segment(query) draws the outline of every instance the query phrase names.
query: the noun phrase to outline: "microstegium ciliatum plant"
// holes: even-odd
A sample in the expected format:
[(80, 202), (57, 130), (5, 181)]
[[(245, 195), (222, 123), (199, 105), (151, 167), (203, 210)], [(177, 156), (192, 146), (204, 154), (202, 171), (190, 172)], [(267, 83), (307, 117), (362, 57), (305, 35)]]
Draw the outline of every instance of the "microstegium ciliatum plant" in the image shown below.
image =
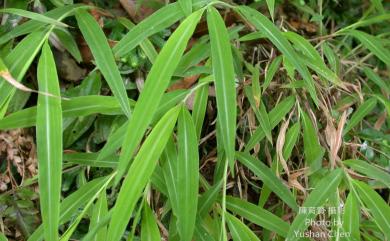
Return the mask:
[[(390, 56), (387, 26), (390, 18), (389, 4), (376, 1), (361, 6), (361, 14), (352, 19), (336, 13), (332, 1), (282, 2), (273, 0), (237, 3), (231, 1), (185, 0), (162, 4), (150, 15), (135, 23), (124, 17), (116, 17), (110, 10), (63, 0), (34, 1), (35, 8), (26, 4), (5, 4), (0, 40), (0, 130), (4, 131), (19, 128), (29, 128), (36, 142), (38, 174), (0, 195), (1, 216), (7, 225), (14, 211), (18, 216), (12, 227), (2, 225), (0, 240), (15, 239), (14, 233), (22, 229), (20, 239), (32, 241), (76, 240), (223, 241), (289, 240), (390, 240), (389, 174), (390, 160), (389, 132), (390, 94), (389, 76)], [(63, 79), (61, 65), (56, 58), (66, 53), (75, 64), (89, 71), (83, 80), (70, 83)], [(20, 205), (24, 200), (15, 193), (38, 184), (38, 198), (28, 204), (39, 206), (39, 214), (27, 214)], [(281, 16), (287, 6), (302, 18), (296, 23), (287, 16)], [(13, 175), (8, 163), (3, 162), (0, 171)], [(85, 60), (85, 45), (93, 58), (92, 62)], [(39, 215), (39, 223), (30, 222), (29, 215)], [(49, 9), (42, 14), (30, 9)], [(10, 24), (11, 19), (16, 19), (18, 24)], [(108, 1), (108, 6), (120, 8)]]

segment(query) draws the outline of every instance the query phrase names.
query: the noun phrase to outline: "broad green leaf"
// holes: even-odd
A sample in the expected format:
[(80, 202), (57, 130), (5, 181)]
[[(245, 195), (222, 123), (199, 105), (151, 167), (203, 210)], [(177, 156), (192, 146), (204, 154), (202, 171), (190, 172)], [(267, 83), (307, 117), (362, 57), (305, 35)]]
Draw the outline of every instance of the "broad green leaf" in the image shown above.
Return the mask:
[[(109, 176), (97, 178), (89, 182), (81, 187), (76, 191), (71, 194), (62, 201), (60, 208), (60, 219), (59, 223), (62, 224), (70, 220), (74, 215), (78, 213), (79, 209), (87, 203), (93, 197), (109, 178)], [(29, 238), (28, 241), (39, 241), (43, 240), (43, 236), (44, 228), (41, 224)]]
[(304, 153), (305, 157), (306, 165), (310, 167), (311, 172), (314, 172), (321, 168), (322, 164), (322, 159), (324, 155), (325, 151), (323, 147), (320, 144), (318, 139), (317, 132), (308, 114), (303, 111), (301, 113), (302, 115), (303, 131)]
[(102, 73), (110, 88), (120, 104), (125, 114), (130, 117), (131, 113), (130, 106), (128, 102), (128, 98), (124, 84), (118, 68), (116, 65), (114, 57), (111, 49), (105, 36), (103, 31), (100, 27), (96, 21), (87, 11), (78, 9), (76, 12), (76, 18), (80, 29), (91, 51), (95, 61), (96, 65)]
[[(104, 189), (100, 194), (94, 206), (91, 220), (89, 228), (89, 232), (90, 231), (101, 222), (104, 217), (108, 214), (108, 208), (106, 191)], [(106, 240), (107, 228), (108, 227), (104, 226), (99, 229), (99, 230), (94, 236), (91, 241), (104, 241)]]
[(184, 17), (184, 15), (178, 3), (172, 3), (160, 9), (139, 23), (133, 28), (114, 46), (113, 51), (116, 57), (119, 58), (124, 56), (137, 46), (146, 38), (169, 27), (179, 20)]
[(113, 241), (119, 241), (126, 228), (127, 224), (131, 217), (137, 202), (142, 191), (148, 182), (151, 176), (159, 158), (171, 134), (176, 122), (176, 120), (180, 110), (180, 105), (167, 112), (154, 128), (143, 144), (130, 167), (127, 175), (123, 182), (113, 209), (112, 218), (110, 222), (107, 235)]
[(388, 66), (390, 65), (390, 53), (389, 49), (385, 47), (382, 43), (382, 40), (377, 37), (358, 30), (350, 30), (346, 32), (347, 34), (352, 36), (360, 41), (363, 46), (369, 50)]
[(344, 208), (343, 222), (343, 226), (344, 232), (349, 232), (351, 236), (355, 241), (359, 241), (360, 239), (360, 233), (359, 229), (360, 223), (360, 208), (357, 200), (354, 193), (350, 192), (348, 195)]
[(265, 185), (266, 185), (276, 194), (289, 206), (294, 210), (299, 210), (295, 200), (293, 196), (289, 190), (281, 180), (275, 175), (273, 171), (263, 163), (257, 159), (246, 153), (240, 152), (236, 152), (236, 158), (244, 165), (248, 168), (262, 180)]
[(318, 99), (315, 88), (313, 80), (309, 72), (304, 63), (299, 60), (297, 54), (287, 40), (272, 22), (259, 12), (249, 7), (245, 6), (240, 6), (236, 8), (241, 15), (243, 16), (260, 31), (262, 31), (266, 36), (286, 57), (294, 66), (298, 71), (301, 75), (305, 81), (306, 87), (316, 105), (318, 105)]
[[(36, 128), (37, 138), (37, 151), (39, 176), (38, 180), (40, 192), (40, 204), (45, 234), (45, 240), (51, 241), (58, 240), (58, 231), (59, 221), (62, 167), (62, 119), (61, 102), (59, 98), (39, 94), (37, 108), (37, 124)], [(38, 66), (38, 78), (39, 90), (56, 96), (60, 96), (59, 82), (53, 55), (47, 42), (46, 42), (43, 47)]]
[(152, 210), (147, 203), (148, 202), (144, 202), (142, 215), (141, 230), (141, 241), (157, 241), (161, 240), (159, 228), (158, 228), (155, 217)]
[(369, 177), (370, 178), (377, 180), (382, 183), (389, 188), (390, 188), (390, 175), (389, 173), (378, 168), (373, 165), (361, 160), (353, 159), (355, 160), (349, 159), (351, 160), (345, 160), (344, 163), (345, 164), (350, 167), (356, 171), (365, 175)]
[(347, 133), (354, 127), (362, 121), (364, 117), (368, 115), (375, 107), (377, 103), (377, 99), (374, 97), (373, 97), (363, 102), (352, 115), (350, 119), (347, 123), (344, 129), (343, 134), (345, 134)]
[[(329, 197), (335, 193), (343, 175), (343, 171), (341, 169), (337, 169), (332, 171), (328, 175), (321, 179), (315, 186), (313, 191), (309, 195), (304, 202), (302, 207), (321, 207), (326, 201)], [(296, 216), (288, 232), (286, 240), (291, 241), (295, 240), (299, 240), (299, 236), (295, 234), (297, 233), (305, 231), (309, 224), (305, 221), (315, 217), (315, 214), (310, 212), (304, 212), (302, 211)]]
[(262, 94), (268, 88), (272, 80), (280, 66), (282, 60), (282, 56), (278, 56), (268, 65), (265, 71), (264, 84), (263, 82), (262, 89), (263, 87)]
[(228, 213), (226, 213), (226, 220), (231, 234), (233, 238), (233, 241), (260, 241), (260, 239), (250, 230), (248, 226), (247, 226), (237, 218), (232, 215)]
[(371, 68), (365, 67), (364, 66), (363, 70), (365, 74), (368, 78), (370, 80), (374, 82), (380, 89), (384, 91), (388, 94), (390, 93), (390, 87), (388, 83), (381, 79)]
[(178, 231), (182, 241), (191, 241), (193, 236), (197, 211), (199, 178), (199, 158), (197, 137), (195, 127), (190, 114), (183, 106), (178, 118), (178, 150), (177, 171), (176, 169), (177, 177), (176, 181), (177, 191), (177, 210), (174, 211), (177, 218)]
[(13, 14), (28, 18), (38, 21), (43, 23), (50, 24), (60, 27), (66, 27), (69, 26), (57, 20), (46, 16), (42, 14), (40, 14), (33, 12), (27, 11), (22, 9), (10, 8), (6, 8), (4, 9), (0, 9), (0, 13), (6, 13)]
[[(275, 128), (284, 117), (291, 109), (293, 106), (295, 102), (295, 100), (294, 96), (289, 96), (278, 104), (268, 113), (269, 117), (270, 124), (272, 129)], [(258, 143), (265, 137), (265, 133), (261, 127), (258, 127), (253, 134), (250, 139), (247, 143), (245, 148), (245, 152), (249, 151)]]
[(234, 69), (230, 42), (226, 27), (222, 18), (216, 9), (210, 6), (207, 11), (207, 23), (210, 36), (211, 51), (212, 65), (214, 78), (218, 113), (217, 120), (221, 130), (221, 137), (226, 157), (231, 169), (234, 169), (235, 136), (236, 130), (236, 95)]
[(372, 189), (371, 187), (364, 183), (359, 181), (353, 180), (353, 186), (356, 188), (360, 198), (368, 209), (379, 228), (382, 230), (387, 239), (390, 239), (390, 207), (377, 192)]
[(283, 148), (283, 156), (285, 160), (289, 159), (291, 155), (292, 151), (298, 140), (300, 132), (300, 123), (298, 122), (289, 128), (289, 129), (286, 134), (285, 141)]
[(166, 89), (182, 55), (191, 36), (204, 10), (198, 10), (185, 19), (170, 37), (159, 54), (146, 79), (144, 87), (136, 103), (132, 117), (129, 121), (122, 146), (122, 151), (119, 162), (118, 169), (118, 174), (115, 181), (117, 183), (126, 171), (132, 155), (135, 149), (141, 140), (155, 113), (159, 105), (162, 96)]
[(274, 232), (283, 237), (286, 237), (288, 228), (290, 228), (288, 223), (287, 223), (277, 216), (268, 211), (253, 204), (240, 199), (229, 196), (227, 196), (226, 201), (226, 205), (227, 209), (258, 225), (264, 228)]
[(178, 0), (178, 1), (183, 12), (186, 16), (190, 15), (192, 12), (192, 0)]

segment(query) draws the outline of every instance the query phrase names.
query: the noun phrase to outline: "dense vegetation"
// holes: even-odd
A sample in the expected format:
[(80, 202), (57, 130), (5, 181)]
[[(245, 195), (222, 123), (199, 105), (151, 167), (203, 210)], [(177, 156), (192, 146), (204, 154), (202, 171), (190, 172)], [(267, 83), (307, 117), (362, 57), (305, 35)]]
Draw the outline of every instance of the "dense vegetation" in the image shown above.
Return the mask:
[(182, 0), (174, 1), (144, 0), (96, 0), (92, 1), (54, 0), (6, 0), (1, 3), (0, 52), (0, 240), (95, 240), (244, 241), (277, 240), (390, 240), (390, 86), (389, 82), (390, 50), (390, 3), (379, 0), (338, 0), (246, 1)]

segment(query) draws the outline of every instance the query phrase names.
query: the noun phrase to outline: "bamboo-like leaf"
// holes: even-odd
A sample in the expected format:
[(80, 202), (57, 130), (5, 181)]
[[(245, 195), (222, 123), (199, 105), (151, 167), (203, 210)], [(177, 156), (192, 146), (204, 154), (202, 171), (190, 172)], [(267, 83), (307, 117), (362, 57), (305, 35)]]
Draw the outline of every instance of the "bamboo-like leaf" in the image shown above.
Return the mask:
[[(0, 37), (0, 45), (1, 45), (17, 37), (37, 31), (43, 26), (45, 25), (44, 23), (37, 21), (32, 20), (21, 24), (17, 26), (10, 31), (6, 33)], [(86, 9), (91, 8), (91, 6), (89, 6), (82, 4), (71, 4), (73, 5), (62, 6), (64, 7), (55, 8), (45, 13), (43, 13), (43, 15), (49, 18), (54, 19), (58, 21), (62, 20), (73, 13), (75, 9), (81, 8)]]
[(215, 80), (215, 86), (218, 114), (218, 123), (221, 129), (221, 136), (225, 154), (231, 169), (235, 168), (234, 167), (235, 138), (236, 128), (236, 95), (233, 59), (227, 30), (222, 18), (216, 9), (212, 7), (209, 7), (207, 13), (207, 21), (210, 37), (212, 63), (213, 73)]
[(275, 0), (266, 0), (268, 9), (270, 13), (272, 20), (274, 20), (274, 12), (275, 4)]
[(190, 15), (192, 12), (192, 0), (178, 0), (178, 1), (183, 12), (186, 16)]
[(200, 139), (203, 124), (206, 112), (208, 96), (209, 85), (204, 85), (197, 90), (195, 94), (194, 104), (193, 105), (192, 116), (195, 127), (196, 128), (197, 138)]
[(81, 54), (77, 44), (74, 38), (70, 32), (64, 29), (54, 29), (53, 31), (56, 36), (57, 36), (61, 43), (64, 47), (72, 56), (79, 64), (82, 60)]
[[(30, 65), (35, 57), (39, 51), (45, 40), (46, 32), (42, 31), (37, 31), (32, 33), (23, 39), (7, 56), (3, 59), (5, 64), (8, 68), (11, 74), (16, 80), (20, 82), (27, 71)], [(15, 92), (15, 88), (6, 81), (0, 81), (0, 106), (7, 108), (9, 100)]]
[(390, 188), (390, 175), (389, 173), (378, 168), (373, 165), (361, 160), (354, 160), (350, 159), (352, 160), (345, 160), (344, 163), (345, 164), (355, 170), (361, 173), (366, 175), (371, 178), (377, 180), (385, 185), (389, 188)]
[[(94, 209), (90, 224), (89, 231), (90, 231), (101, 222), (104, 217), (108, 214), (108, 208), (106, 191), (104, 189), (99, 196), (97, 201), (94, 207)], [(106, 240), (107, 228), (106, 226), (102, 226), (96, 234), (92, 239), (92, 241), (104, 241)]]
[(193, 33), (198, 22), (204, 10), (198, 10), (185, 19), (175, 31), (164, 46), (157, 58), (155, 63), (147, 76), (143, 90), (136, 103), (132, 117), (129, 122), (122, 147), (122, 153), (119, 161), (118, 172), (116, 179), (116, 184), (118, 182), (127, 169), (131, 157), (136, 147), (140, 141), (152, 119), (154, 114), (158, 107), (162, 96), (167, 87), (172, 76), (184, 51), (188, 41)]
[(315, 88), (313, 80), (308, 70), (303, 62), (299, 61), (297, 54), (287, 40), (271, 21), (266, 18), (266, 17), (256, 10), (246, 6), (240, 6), (236, 8), (241, 15), (243, 16), (260, 31), (262, 31), (266, 36), (286, 57), (294, 66), (302, 76), (305, 82), (306, 86), (305, 86), (314, 102), (318, 105), (318, 99)]
[(76, 18), (80, 29), (94, 57), (96, 65), (99, 68), (121, 106), (125, 114), (130, 118), (131, 112), (125, 87), (111, 50), (103, 31), (95, 20), (87, 11), (78, 9), (76, 12)]
[(233, 241), (260, 241), (260, 239), (250, 230), (248, 226), (247, 226), (239, 220), (239, 219), (228, 213), (226, 213), (226, 220), (231, 234), (233, 238)]
[(217, 199), (219, 193), (221, 189), (222, 183), (223, 185), (223, 180), (221, 180), (205, 192), (202, 195), (199, 199), (198, 206), (198, 214), (201, 218), (205, 216), (209, 211), (212, 206)]
[(176, 22), (180, 20), (184, 15), (178, 3), (172, 3), (160, 9), (144, 20), (138, 24), (133, 28), (114, 46), (113, 51), (117, 58), (122, 57), (129, 53), (133, 49), (137, 46), (146, 38), (172, 25)]
[(195, 224), (197, 210), (199, 177), (199, 159), (197, 137), (195, 127), (189, 112), (183, 107), (179, 115), (178, 122), (178, 148), (177, 177), (176, 183), (177, 189), (177, 198), (178, 198), (176, 214), (177, 218), (178, 231), (182, 241), (188, 241), (192, 240)]
[[(97, 199), (101, 192), (105, 192), (106, 189), (109, 184), (113, 178), (115, 173), (111, 174), (107, 180), (106, 181), (88, 201), (83, 209), (77, 216), (66, 231), (64, 233), (59, 240), (60, 241), (67, 241), (69, 240), (84, 216), (85, 216), (90, 207), (93, 203), (95, 199)], [(102, 219), (104, 218), (103, 216)]]
[[(340, 169), (336, 169), (323, 178), (316, 184), (314, 189), (306, 199), (304, 203), (303, 202), (303, 207), (319, 207), (324, 204), (327, 199), (334, 193), (335, 193), (343, 175), (343, 171)], [(286, 240), (291, 241), (295, 240), (299, 240), (299, 235), (295, 234), (304, 231), (308, 227), (308, 223), (304, 221), (314, 218), (315, 214), (308, 212), (300, 212), (295, 218), (288, 232)]]
[[(155, 62), (155, 58), (156, 59), (158, 54), (150, 40), (146, 39), (140, 43), (140, 46), (147, 56), (152, 64)], [(122, 24), (128, 29), (131, 29), (135, 27), (135, 26), (129, 19), (125, 18), (119, 18), (118, 21)]]
[(33, 12), (27, 11), (22, 9), (10, 8), (6, 8), (4, 9), (0, 9), (0, 13), (8, 13), (17, 15), (35, 20), (43, 23), (50, 24), (60, 27), (67, 27), (68, 25), (61, 22), (57, 20), (46, 16), (42, 14), (40, 14)]
[(388, 94), (390, 93), (390, 87), (388, 83), (381, 79), (381, 77), (376, 74), (371, 68), (365, 67), (364, 66), (363, 70), (365, 74), (368, 78), (370, 80), (374, 82), (380, 89), (384, 91)]
[(178, 155), (176, 147), (172, 137), (170, 138), (167, 143), (161, 158), (163, 162), (163, 167), (162, 165), (164, 180), (167, 188), (169, 200), (173, 211), (176, 215), (176, 212), (181, 212), (178, 208), (178, 189), (177, 185), (178, 173), (177, 174), (178, 168), (177, 169), (178, 161)]
[(289, 128), (289, 129), (286, 134), (285, 141), (283, 148), (283, 156), (286, 161), (289, 157), (290, 158), (292, 150), (296, 144), (297, 141), (299, 137), (300, 131), (300, 123), (298, 122)]
[[(105, 177), (97, 178), (89, 182), (81, 187), (76, 191), (64, 199), (61, 204), (60, 209), (60, 219), (59, 223), (62, 224), (70, 220), (74, 215), (78, 213), (79, 208), (89, 201), (107, 181), (111, 176), (107, 176)], [(41, 224), (29, 238), (28, 241), (39, 241), (43, 240), (43, 236), (44, 228)]]
[(387, 239), (390, 239), (390, 208), (389, 206), (376, 191), (374, 191), (371, 187), (364, 183), (359, 181), (353, 180), (353, 186), (356, 188), (360, 198), (369, 210), (368, 210), (372, 215), (376, 223), (380, 228), (383, 232)]
[[(124, 114), (116, 98), (107, 96), (92, 96), (86, 96), (76, 97), (69, 100), (63, 100), (61, 104), (62, 106), (62, 113), (63, 117), (80, 117), (98, 113), (106, 115), (117, 115)], [(37, 107), (30, 107), (11, 114), (0, 120), (0, 129), (7, 129), (22, 128), (31, 127), (36, 125), (36, 115)]]
[(384, 46), (379, 38), (361, 31), (355, 30), (350, 30), (346, 32), (346, 33), (358, 39), (362, 44), (365, 47), (369, 50), (388, 66), (390, 65), (390, 51)]
[(301, 51), (307, 58), (302, 56), (302, 62), (306, 63), (306, 65), (331, 82), (337, 85), (342, 86), (341, 81), (337, 75), (326, 66), (317, 50), (310, 44), (310, 42), (300, 35), (296, 33), (292, 32), (285, 32), (283, 35), (287, 37), (287, 39), (293, 43), (297, 50)]
[(344, 208), (343, 222), (343, 226), (344, 232), (348, 232), (355, 241), (360, 241), (360, 234), (359, 230), (360, 222), (360, 208), (357, 200), (354, 193), (351, 191), (348, 195)]
[(254, 112), (256, 117), (259, 122), (260, 126), (265, 134), (267, 138), (270, 142), (272, 145), (272, 138), (271, 131), (272, 131), (268, 115), (265, 107), (263, 102), (257, 104), (252, 91), (252, 90), (249, 86), (245, 86), (244, 89), (246, 95)]
[[(45, 240), (51, 241), (58, 240), (58, 231), (59, 221), (62, 166), (62, 118), (61, 103), (60, 99), (43, 95), (38, 96), (37, 115), (37, 124), (36, 128), (37, 136), (37, 154), (39, 162), (39, 176), (40, 202), (42, 217), (45, 233)], [(43, 46), (42, 52), (38, 66), (38, 82), (40, 91), (52, 94), (56, 96), (60, 96), (60, 91), (58, 78), (53, 55), (47, 42)]]
[[(294, 96), (289, 96), (289, 97), (285, 99), (275, 106), (269, 113), (269, 118), (270, 124), (272, 129), (275, 128), (284, 117), (291, 109), (293, 106), (295, 102), (295, 100)], [(251, 137), (247, 144), (246, 143), (245, 152), (246, 152), (250, 151), (253, 147), (265, 137), (265, 134), (262, 128), (258, 127)]]
[(375, 107), (377, 103), (377, 99), (374, 97), (373, 97), (363, 102), (365, 103), (361, 104), (353, 114), (350, 119), (347, 123), (344, 129), (343, 133), (345, 134), (347, 133), (354, 127), (362, 121), (364, 117), (368, 115)]
[(270, 168), (260, 161), (248, 154), (240, 152), (236, 152), (236, 157), (241, 163), (247, 167), (263, 181), (265, 185), (266, 185), (285, 202), (289, 206), (294, 210), (299, 210), (295, 200), (293, 196), (289, 190), (276, 175), (272, 172)]
[(290, 228), (288, 224), (280, 218), (268, 211), (262, 208), (250, 203), (234, 197), (228, 196), (226, 199), (226, 205), (227, 209), (258, 225), (274, 232), (278, 234), (283, 237), (286, 237), (288, 228)]
[(180, 106), (179, 106), (172, 109), (165, 114), (163, 118), (159, 121), (145, 141), (135, 158), (129, 170), (129, 173), (124, 180), (118, 195), (117, 200), (113, 209), (112, 218), (110, 222), (107, 235), (113, 241), (119, 241), (125, 229), (134, 209), (140, 194), (142, 190), (146, 185), (150, 178), (157, 163), (157, 160), (161, 154), (175, 125), (178, 114), (180, 110)]
[(264, 93), (264, 92), (269, 86), (277, 70), (278, 70), (282, 60), (282, 56), (278, 56), (273, 60), (269, 66), (267, 66), (265, 73), (264, 82), (262, 88), (263, 88), (262, 92)]
[(310, 167), (311, 171), (314, 172), (321, 168), (322, 164), (322, 159), (325, 151), (324, 149), (320, 144), (318, 139), (317, 132), (311, 120), (308, 115), (304, 112), (302, 112), (303, 132), (304, 151), (306, 164)]
[(141, 241), (157, 241), (161, 240), (160, 233), (160, 232), (157, 225), (155, 217), (152, 210), (147, 203), (148, 202), (144, 202), (142, 215), (141, 232)]

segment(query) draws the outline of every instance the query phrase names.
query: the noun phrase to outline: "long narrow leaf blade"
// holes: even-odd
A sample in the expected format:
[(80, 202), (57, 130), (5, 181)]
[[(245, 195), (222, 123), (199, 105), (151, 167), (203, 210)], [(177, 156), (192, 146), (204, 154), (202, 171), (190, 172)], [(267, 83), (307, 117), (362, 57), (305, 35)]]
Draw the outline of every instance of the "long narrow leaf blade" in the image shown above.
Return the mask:
[(131, 112), (125, 87), (121, 76), (117, 66), (111, 49), (104, 34), (104, 33), (95, 20), (87, 11), (83, 10), (77, 10), (76, 14), (76, 18), (80, 29), (87, 43), (90, 48), (97, 66), (100, 70), (105, 78), (115, 96), (118, 100), (125, 114), (129, 117), (131, 114)]
[[(61, 102), (59, 98), (43, 95), (38, 96), (37, 119), (37, 151), (39, 163), (39, 177), (40, 201), (42, 216), (45, 233), (45, 240), (51, 241), (58, 240), (58, 229), (59, 223), (60, 201), (62, 166), (62, 119)], [(53, 55), (48, 44), (44, 44), (38, 67), (38, 81), (40, 91), (52, 94), (56, 96), (60, 96), (59, 83)]]
[(207, 21), (210, 37), (211, 50), (213, 74), (215, 79), (215, 86), (218, 114), (218, 121), (221, 131), (222, 142), (227, 159), (231, 169), (233, 169), (234, 161), (236, 122), (236, 96), (233, 60), (229, 38), (228, 32), (222, 18), (216, 9), (212, 7), (208, 8)]
[[(302, 207), (319, 207), (324, 204), (328, 197), (335, 193), (340, 182), (342, 177), (343, 173), (341, 169), (334, 170), (318, 182), (314, 189), (306, 199)], [(286, 240), (291, 241), (295, 240), (299, 240), (299, 237), (295, 234), (305, 230), (309, 224), (304, 221), (314, 218), (315, 214), (301, 211), (295, 218), (288, 232)]]
[(164, 46), (157, 58), (155, 63), (149, 73), (144, 86), (143, 90), (136, 103), (132, 117), (129, 122), (125, 137), (126, 137), (122, 145), (122, 153), (119, 161), (118, 172), (116, 183), (118, 182), (127, 169), (131, 156), (139, 142), (140, 142), (158, 107), (162, 96), (167, 87), (172, 76), (184, 51), (188, 41), (193, 33), (198, 22), (203, 12), (202, 10), (198, 10), (185, 19), (172, 35)]
[(126, 228), (141, 192), (149, 180), (157, 163), (157, 160), (160, 156), (174, 127), (180, 109), (179, 107), (175, 107), (165, 114), (163, 118), (159, 121), (145, 141), (137, 155), (129, 170), (129, 173), (124, 180), (120, 190), (114, 207), (113, 208), (112, 218), (109, 225), (108, 236), (113, 241), (119, 241)]
[(183, 241), (190, 241), (192, 238), (194, 230), (197, 211), (199, 176), (199, 159), (197, 137), (195, 127), (190, 114), (185, 108), (182, 108), (178, 120), (178, 152), (177, 175), (177, 185), (178, 209), (176, 212), (179, 235)]
[(239, 161), (247, 167), (254, 173), (274, 192), (294, 210), (298, 210), (298, 207), (291, 193), (288, 189), (282, 182), (265, 164), (246, 153), (236, 152), (236, 156)]

